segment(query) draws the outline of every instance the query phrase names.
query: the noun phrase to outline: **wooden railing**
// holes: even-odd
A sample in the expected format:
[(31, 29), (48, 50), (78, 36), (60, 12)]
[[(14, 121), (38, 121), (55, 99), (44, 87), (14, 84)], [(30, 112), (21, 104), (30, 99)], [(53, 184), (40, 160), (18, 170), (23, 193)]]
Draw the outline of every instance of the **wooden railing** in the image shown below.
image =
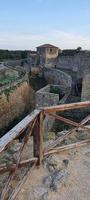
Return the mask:
[[(18, 151), (18, 156), (16, 164), (13, 164), (9, 166), (8, 167), (4, 165), (0, 166), (0, 174), (7, 172), (9, 172), (8, 180), (1, 194), (1, 200), (5, 200), (11, 182), (14, 178), (16, 171), (23, 166), (24, 166), (29, 163), (31, 163), (31, 167), (29, 171), (28, 172), (17, 186), (15, 190), (8, 198), (10, 200), (14, 200), (19, 191), (26, 180), (27, 176), (29, 176), (31, 172), (31, 171), (36, 165), (40, 165), (42, 161), (44, 156), (55, 153), (65, 150), (83, 145), (84, 145), (90, 142), (90, 140), (79, 141), (79, 142), (73, 144), (56, 147), (59, 144), (69, 135), (79, 128), (81, 127), (81, 128), (90, 132), (90, 128), (87, 126), (85, 126), (86, 123), (90, 121), (90, 115), (88, 116), (80, 122), (78, 123), (70, 119), (60, 116), (60, 112), (63, 111), (76, 109), (83, 108), (90, 108), (90, 101), (86, 101), (88, 102), (83, 102), (68, 104), (60, 105), (56, 106), (46, 107), (34, 110), (31, 114), (26, 117), (12, 129), (0, 139), (0, 153), (1, 153), (6, 149), (7, 149), (14, 139), (20, 137), (23, 133), (23, 141), (20, 148), (19, 153)], [(44, 120), (47, 115), (58, 120), (70, 125), (75, 126), (69, 130), (62, 136), (57, 139), (50, 145), (46, 148), (44, 148), (43, 142), (44, 124)], [(32, 137), (33, 135), (33, 158), (26, 160), (22, 160), (22, 154), (25, 147), (31, 135)], [(55, 113), (59, 112), (59, 115), (55, 114)]]
[[(6, 184), (2, 191), (0, 200), (1, 199), (2, 200), (6, 199), (10, 186), (11, 183), (14, 178), (16, 173), (18, 169), (28, 164), (31, 164), (31, 167), (27, 174), (22, 178), (24, 179), (20, 181), (22, 182), (19, 182), (14, 192), (13, 191), (9, 198), (7, 199), (14, 199), (16, 196), (21, 187), (24, 183), (27, 177), (31, 172), (33, 168), (37, 165), (40, 165), (42, 159), (41, 154), (41, 143), (42, 145), (41, 137), (42, 139), (41, 135), (42, 127), (41, 128), (42, 120), (42, 111), (40, 110), (34, 110), (31, 114), (26, 117), (12, 129), (0, 139), (0, 153), (1, 153), (6, 149), (7, 149), (10, 144), (11, 146), (12, 141), (16, 138), (20, 137), (20, 135), (24, 134), (23, 141), (19, 150), (16, 164), (10, 165), (7, 167), (4, 163), (1, 167), (0, 165), (0, 174), (7, 172), (9, 172), (8, 179)], [(26, 160), (21, 160), (22, 158), (23, 151), (25, 148), (29, 139), (33, 134), (34, 152), (34, 157), (30, 159)]]
[[(44, 150), (44, 155), (46, 155), (61, 151), (61, 150), (65, 149), (65, 150), (71, 147), (72, 148), (78, 146), (83, 145), (89, 142), (90, 142), (90, 140), (80, 141), (82, 142), (77, 142), (77, 144), (70, 145), (66, 145), (64, 149), (64, 146), (57, 148), (59, 147), (55, 147), (59, 144), (69, 135), (72, 134), (72, 133), (80, 128), (82, 128), (82, 129), (87, 131), (90, 132), (90, 128), (88, 128), (85, 124), (90, 121), (90, 115), (89, 115), (80, 122), (78, 123), (74, 121), (61, 116), (60, 117), (60, 112), (68, 110), (79, 109), (84, 108), (86, 107), (88, 112), (88, 108), (90, 108), (90, 101), (86, 102), (84, 102), (68, 104), (56, 106), (48, 107), (44, 108), (44, 114), (48, 115), (49, 117), (54, 118), (60, 121), (70, 125), (74, 126), (74, 127), (70, 129), (63, 135), (56, 140), (50, 145), (45, 149)], [(55, 114), (52, 113), (56, 113), (54, 112), (59, 112), (59, 115)]]

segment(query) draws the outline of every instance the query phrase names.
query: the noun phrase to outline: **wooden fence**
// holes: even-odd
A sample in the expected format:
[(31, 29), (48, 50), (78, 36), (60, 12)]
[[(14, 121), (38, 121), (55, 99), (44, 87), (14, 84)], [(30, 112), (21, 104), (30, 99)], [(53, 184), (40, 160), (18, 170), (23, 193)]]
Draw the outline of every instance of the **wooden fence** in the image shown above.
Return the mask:
[[(81, 128), (90, 132), (90, 128), (87, 127), (89, 126), (85, 126), (86, 123), (90, 121), (90, 115), (89, 115), (84, 119), (80, 122), (78, 123), (70, 119), (60, 116), (60, 112), (68, 110), (70, 110), (82, 108), (90, 108), (90, 101), (86, 101), (88, 102), (82, 102), (69, 104), (65, 104), (56, 106), (46, 107), (34, 110), (33, 112), (26, 117), (19, 123), (6, 134), (0, 139), (0, 153), (7, 149), (8, 147), (14, 139), (20, 137), (21, 134), (25, 135), (24, 136), (23, 142), (18, 153), (18, 156), (16, 164), (13, 164), (9, 166), (8, 167), (4, 165), (0, 166), (0, 174), (4, 173), (9, 172), (8, 180), (5, 186), (2, 191), (0, 200), (5, 200), (11, 182), (14, 178), (16, 171), (23, 166), (24, 166), (29, 163), (31, 163), (31, 167), (32, 166), (28, 172), (20, 182), (12, 193), (8, 199), (10, 200), (14, 200), (19, 191), (29, 175), (30, 175), (31, 171), (36, 165), (40, 165), (42, 161), (44, 156), (55, 153), (65, 150), (77, 147), (90, 143), (90, 140), (84, 140), (73, 144), (57, 147), (57, 145), (61, 143), (65, 138), (79, 128)], [(54, 118), (60, 121), (73, 126), (74, 127), (69, 130), (62, 136), (57, 139), (50, 145), (46, 148), (44, 148), (43, 142), (44, 124), (44, 120), (46, 116), (47, 115), (48, 115), (52, 118)], [(33, 135), (33, 158), (31, 159), (25, 160), (21, 160), (23, 151), (31, 135), (32, 137)], [(55, 113), (59, 112), (59, 115), (55, 114)]]

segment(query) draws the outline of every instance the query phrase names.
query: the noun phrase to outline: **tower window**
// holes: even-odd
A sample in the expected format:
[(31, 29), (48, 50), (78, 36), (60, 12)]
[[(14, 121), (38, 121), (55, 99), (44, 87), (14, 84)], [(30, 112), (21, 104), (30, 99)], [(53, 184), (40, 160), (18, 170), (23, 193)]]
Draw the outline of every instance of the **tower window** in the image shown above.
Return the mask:
[(50, 53), (52, 53), (52, 49), (50, 47)]

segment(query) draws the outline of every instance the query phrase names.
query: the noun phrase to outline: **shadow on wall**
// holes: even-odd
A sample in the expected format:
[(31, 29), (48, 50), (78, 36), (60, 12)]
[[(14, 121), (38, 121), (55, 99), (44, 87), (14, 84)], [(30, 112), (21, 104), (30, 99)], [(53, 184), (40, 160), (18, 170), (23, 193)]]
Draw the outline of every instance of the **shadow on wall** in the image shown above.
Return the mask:
[[(67, 98), (69, 95), (71, 91), (72, 84), (72, 80), (70, 76), (59, 70), (55, 69), (48, 68), (44, 68), (43, 70), (44, 76), (46, 80), (46, 81), (50, 84), (45, 87), (38, 91), (37, 90), (36, 97), (36, 107), (51, 106), (65, 103)], [(45, 133), (46, 135), (49, 129), (50, 130), (52, 128), (54, 121), (54, 119), (49, 119), (49, 118), (47, 115), (44, 121)], [(60, 95), (61, 94), (57, 93), (57, 88), (59, 92), (60, 90), (61, 92), (62, 96), (60, 99)], [(53, 88), (53, 92), (52, 90)]]

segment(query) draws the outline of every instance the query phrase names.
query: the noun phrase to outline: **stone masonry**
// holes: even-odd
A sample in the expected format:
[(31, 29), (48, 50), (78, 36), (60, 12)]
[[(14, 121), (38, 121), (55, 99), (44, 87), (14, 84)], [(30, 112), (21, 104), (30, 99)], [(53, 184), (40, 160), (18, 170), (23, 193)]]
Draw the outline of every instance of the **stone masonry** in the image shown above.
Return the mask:
[(88, 100), (89, 102), (90, 98), (90, 73), (89, 73), (85, 75), (83, 79), (82, 88), (82, 93), (81, 100), (83, 101), (87, 101)]

